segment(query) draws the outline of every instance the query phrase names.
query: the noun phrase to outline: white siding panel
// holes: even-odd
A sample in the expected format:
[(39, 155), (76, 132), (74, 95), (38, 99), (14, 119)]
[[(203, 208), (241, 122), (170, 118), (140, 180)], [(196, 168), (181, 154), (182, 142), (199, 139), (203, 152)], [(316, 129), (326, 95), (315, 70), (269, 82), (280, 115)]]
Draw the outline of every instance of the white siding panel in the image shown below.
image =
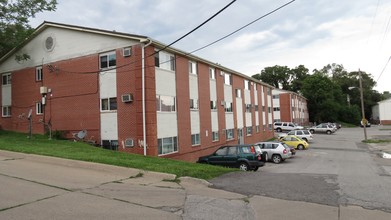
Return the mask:
[(2, 103), (0, 103), (4, 106), (8, 106), (12, 104), (11, 100), (11, 96), (12, 86), (10, 85), (5, 85), (7, 86), (2, 86)]
[(118, 134), (117, 129), (118, 131), (117, 118), (117, 113), (115, 112), (113, 113), (101, 113), (101, 139), (104, 140), (117, 140), (118, 138)]
[(255, 124), (256, 126), (260, 125), (259, 120), (259, 113), (257, 112), (255, 112)]
[(200, 121), (199, 112), (197, 111), (191, 111), (191, 134), (199, 134), (200, 132)]
[(114, 70), (110, 71), (101, 73), (99, 77), (100, 83), (100, 98), (106, 98), (113, 97), (117, 97), (117, 92), (116, 74), (116, 70)]
[(158, 138), (161, 138), (178, 136), (177, 127), (177, 117), (176, 113), (159, 113), (158, 111), (157, 116), (157, 128)]
[(232, 86), (228, 85), (224, 85), (224, 100), (227, 102), (233, 102), (232, 93)]
[(219, 130), (218, 123), (218, 112), (216, 111), (212, 111), (211, 114), (212, 130), (213, 131), (217, 131)]
[(245, 114), (246, 120), (246, 127), (252, 126), (252, 113), (247, 113)]
[(198, 99), (198, 77), (191, 74), (190, 73), (189, 79), (190, 99)]
[(237, 127), (238, 129), (243, 128), (244, 125), (243, 120), (244, 117), (243, 112), (243, 108), (242, 99), (240, 98), (236, 98), (236, 106), (237, 122)]
[(258, 94), (256, 90), (254, 92), (254, 104), (257, 105), (258, 105)]
[(234, 127), (234, 117), (233, 113), (225, 113), (225, 119), (226, 125), (226, 129), (233, 129)]
[(214, 101), (218, 100), (217, 99), (216, 80), (210, 80), (210, 99)]
[(155, 68), (156, 72), (156, 93), (162, 95), (167, 95), (176, 97), (176, 83), (175, 74), (174, 72), (158, 68)]
[(250, 92), (252, 91), (248, 90), (244, 90), (245, 105), (246, 104), (251, 104), (251, 93)]

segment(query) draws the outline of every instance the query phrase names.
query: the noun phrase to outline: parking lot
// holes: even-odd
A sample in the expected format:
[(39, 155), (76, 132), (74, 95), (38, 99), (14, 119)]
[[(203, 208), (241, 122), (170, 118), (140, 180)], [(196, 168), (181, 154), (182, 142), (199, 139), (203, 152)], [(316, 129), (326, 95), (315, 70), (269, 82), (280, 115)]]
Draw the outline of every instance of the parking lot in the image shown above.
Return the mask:
[[(315, 134), (308, 150), (298, 151), (294, 157), (279, 164), (269, 162), (256, 172), (238, 172), (225, 175), (212, 180), (214, 187), (247, 195), (258, 195), (288, 200), (309, 202), (333, 206), (355, 205), (370, 209), (376, 209), (391, 212), (391, 160), (381, 158), (380, 150), (391, 150), (391, 144), (365, 144), (361, 142), (364, 138), (363, 128), (342, 128), (332, 135), (322, 134)], [(377, 126), (367, 128), (368, 138), (375, 137), (390, 138), (391, 131)]]

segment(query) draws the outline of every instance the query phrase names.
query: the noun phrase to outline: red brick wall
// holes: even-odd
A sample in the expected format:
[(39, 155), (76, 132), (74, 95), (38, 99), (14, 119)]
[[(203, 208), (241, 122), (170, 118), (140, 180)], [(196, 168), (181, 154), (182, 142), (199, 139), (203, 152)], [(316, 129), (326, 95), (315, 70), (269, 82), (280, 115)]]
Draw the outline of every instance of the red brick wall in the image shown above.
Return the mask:
[(292, 121), (291, 110), (291, 101), (290, 94), (288, 93), (282, 93), (284, 94), (280, 94), (280, 109), (281, 121), (286, 122), (290, 122)]

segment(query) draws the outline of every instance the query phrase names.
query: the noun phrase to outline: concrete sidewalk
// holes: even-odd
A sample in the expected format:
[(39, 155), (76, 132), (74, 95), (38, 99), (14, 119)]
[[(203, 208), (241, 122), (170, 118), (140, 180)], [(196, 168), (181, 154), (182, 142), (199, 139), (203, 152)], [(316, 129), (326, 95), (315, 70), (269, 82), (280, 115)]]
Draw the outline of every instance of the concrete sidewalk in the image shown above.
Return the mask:
[(322, 220), (339, 219), (344, 220), (353, 219), (357, 220), (366, 219), (386, 220), (391, 219), (391, 213), (374, 210), (365, 210), (360, 207), (346, 206), (334, 207), (303, 202), (289, 201), (259, 196), (248, 196), (211, 188), (209, 182), (202, 180), (186, 177), (179, 178), (180, 181), (176, 181), (173, 175), (78, 161), (3, 151), (0, 151), (0, 215), (0, 219), (183, 219), (187, 220), (204, 219), (313, 219)]

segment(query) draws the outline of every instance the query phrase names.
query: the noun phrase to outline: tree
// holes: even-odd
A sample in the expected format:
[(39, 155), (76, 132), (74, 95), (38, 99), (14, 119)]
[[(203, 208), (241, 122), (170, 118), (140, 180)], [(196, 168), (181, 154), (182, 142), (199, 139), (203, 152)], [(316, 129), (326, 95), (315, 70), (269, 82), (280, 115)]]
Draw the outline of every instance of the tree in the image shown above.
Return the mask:
[(272, 67), (267, 67), (262, 70), (260, 74), (256, 74), (252, 76), (254, 78), (260, 80), (273, 86), (280, 89), (289, 90), (289, 84), (291, 80), (290, 69), (286, 66), (280, 66), (276, 65)]
[[(17, 46), (27, 38), (33, 31), (33, 30), (28, 23), (30, 17), (34, 17), (38, 13), (44, 11), (53, 11), (56, 9), (57, 1), (55, 0), (0, 0), (0, 57), (4, 56), (8, 52), (13, 48)], [(29, 59), (28, 55), (23, 55), (18, 57), (21, 59)]]
[(309, 71), (304, 65), (300, 65), (293, 69), (291, 69), (290, 73), (292, 78), (291, 87), (291, 91), (295, 92), (300, 93), (300, 89), (301, 91), (303, 81), (305, 80), (308, 75), (309, 77)]

